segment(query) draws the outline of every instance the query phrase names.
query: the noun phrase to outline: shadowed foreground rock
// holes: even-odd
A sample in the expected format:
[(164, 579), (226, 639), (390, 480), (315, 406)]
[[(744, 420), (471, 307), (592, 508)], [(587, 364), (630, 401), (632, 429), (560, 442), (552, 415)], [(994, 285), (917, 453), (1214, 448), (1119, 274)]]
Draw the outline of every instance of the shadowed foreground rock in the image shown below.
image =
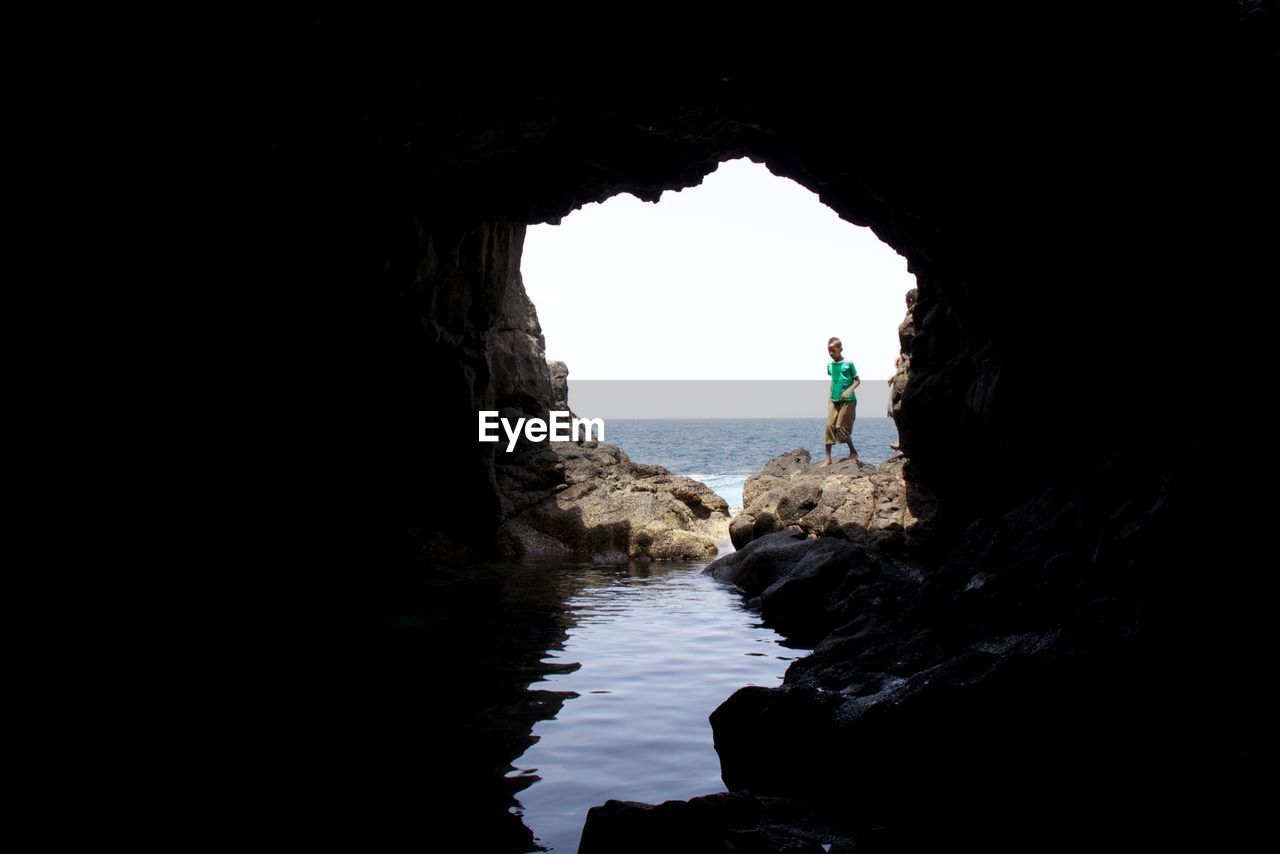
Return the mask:
[[(1224, 555), (1217, 543), (1176, 521), (1209, 513), (1212, 475), (1190, 459), (1167, 475), (1155, 476), (1139, 458), (1168, 452), (1156, 446), (1144, 452), (1129, 447), (1084, 482), (1055, 488), (1005, 515), (972, 523), (944, 561), (923, 572), (871, 547), (789, 531), (771, 533), (711, 564), (705, 572), (738, 586), (771, 625), (793, 638), (817, 642), (812, 654), (792, 664), (779, 688), (747, 687), (736, 692), (710, 716), (725, 783), (731, 791), (800, 800), (813, 808), (794, 830), (833, 829), (858, 841), (858, 850), (917, 850), (971, 844), (990, 850), (1068, 850), (1099, 840), (1138, 849), (1185, 836), (1202, 844), (1237, 844), (1263, 809), (1270, 789), (1251, 782), (1269, 760), (1265, 743), (1246, 745), (1228, 735), (1239, 728), (1260, 733), (1269, 707), (1250, 664), (1259, 639), (1255, 626), (1223, 632), (1223, 615), (1236, 606), (1232, 592), (1215, 589), (1207, 574)], [(1213, 634), (1197, 631), (1199, 619), (1219, 628)], [(1238, 662), (1225, 653), (1234, 646), (1244, 653)], [(1218, 818), (1183, 822), (1183, 815)]]
[(758, 608), (768, 624), (802, 646), (812, 646), (836, 628), (865, 617), (869, 610), (903, 607), (903, 599), (915, 596), (924, 578), (922, 572), (899, 562), (881, 551), (829, 537), (811, 539), (803, 533), (786, 531), (771, 533), (712, 563), (705, 571), (718, 579), (735, 584), (743, 591), (749, 607)]
[(677, 840), (682, 851), (787, 852), (794, 854), (851, 854), (853, 841), (824, 827), (808, 805), (800, 802), (730, 793), (719, 793), (682, 801), (669, 801), (657, 806), (612, 800), (589, 810), (579, 848), (580, 854), (646, 854), (668, 848)]

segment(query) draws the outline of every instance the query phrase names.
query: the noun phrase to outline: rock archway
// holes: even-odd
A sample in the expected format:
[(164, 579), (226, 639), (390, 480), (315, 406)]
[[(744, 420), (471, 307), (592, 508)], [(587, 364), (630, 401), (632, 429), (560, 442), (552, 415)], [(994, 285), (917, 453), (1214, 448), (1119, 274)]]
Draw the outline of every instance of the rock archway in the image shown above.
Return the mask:
[[(517, 292), (523, 228), (626, 190), (646, 200), (695, 183), (721, 160), (746, 155), (813, 190), (844, 219), (869, 228), (908, 259), (920, 287), (913, 378), (904, 403), (903, 435), (923, 476), (941, 494), (957, 544), (974, 521), (1022, 507), (1013, 553), (1037, 539), (1039, 528), (1095, 537), (1094, 553), (1117, 555), (1066, 586), (1122, 604), (1101, 618), (1108, 631), (1150, 630), (1149, 672), (1172, 678), (1187, 661), (1231, 685), (1248, 680), (1265, 648), (1256, 619), (1262, 588), (1235, 532), (1255, 530), (1249, 506), (1220, 510), (1247, 479), (1218, 453), (1240, 448), (1249, 406), (1240, 374), (1261, 349), (1232, 294), (1253, 294), (1275, 278), (1276, 137), (1267, 115), (1277, 101), (1274, 61), (1260, 33), (1268, 14), (1256, 4), (1221, 2), (1187, 13), (1161, 9), (1157, 23), (1175, 37), (1148, 38), (1151, 21), (1135, 12), (1051, 21), (1073, 39), (1020, 45), (976, 32), (923, 53), (899, 38), (869, 39), (835, 58), (775, 66), (753, 59), (558, 73), (515, 54), (479, 69), (425, 59), (405, 67), (339, 68), (325, 62), (347, 37), (344, 21), (299, 26), (304, 73), (270, 77), (265, 92), (290, 95), (289, 107), (266, 122), (263, 204), (253, 213), (272, 249), (257, 271), (259, 287), (309, 321), (280, 332), (295, 373), (288, 396), (264, 417), (298, 431), (281, 460), (304, 554), (330, 597), (320, 620), (334, 638), (346, 722), (336, 728), (333, 769), (374, 780), (409, 822), (423, 783), (388, 757), (431, 755), (418, 715), (433, 702), (433, 688), (396, 686), (376, 624), (381, 602), (399, 593), (405, 565), (486, 554), (498, 519), (491, 449), (475, 443), (475, 411), (496, 408), (492, 347)], [(1198, 752), (1233, 718), (1259, 733), (1248, 697), (1211, 708), (1190, 739)], [(1200, 752), (1200, 769), (1253, 761)], [(1140, 570), (1100, 582), (1090, 574), (1123, 565)], [(372, 799), (338, 782), (326, 797)], [(1175, 694), (1151, 684), (1150, 706)], [(351, 734), (372, 729), (373, 750)], [(1032, 548), (1028, 573), (1045, 567)]]

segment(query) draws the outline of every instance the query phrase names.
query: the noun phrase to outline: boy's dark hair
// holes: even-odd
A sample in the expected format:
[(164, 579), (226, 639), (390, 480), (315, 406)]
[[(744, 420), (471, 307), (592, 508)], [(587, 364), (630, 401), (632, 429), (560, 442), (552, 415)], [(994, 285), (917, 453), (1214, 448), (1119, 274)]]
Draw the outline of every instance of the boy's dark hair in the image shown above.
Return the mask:
[(906, 300), (909, 305), (913, 305), (917, 301), (918, 289), (913, 287), (906, 294)]
[(831, 337), (828, 342), (829, 347), (832, 343), (840, 343), (842, 348), (842, 343), (838, 337)]

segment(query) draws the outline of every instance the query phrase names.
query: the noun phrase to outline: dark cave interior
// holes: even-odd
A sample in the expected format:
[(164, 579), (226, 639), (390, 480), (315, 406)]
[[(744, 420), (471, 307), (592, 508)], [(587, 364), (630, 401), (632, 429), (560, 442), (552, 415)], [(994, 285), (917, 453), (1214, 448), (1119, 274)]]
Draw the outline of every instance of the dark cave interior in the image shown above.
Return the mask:
[[(519, 275), (524, 229), (625, 191), (645, 199), (695, 184), (721, 160), (746, 156), (810, 189), (845, 220), (868, 227), (906, 258), (919, 283), (918, 330), (901, 430), (915, 465), (943, 503), (934, 577), (893, 629), (1058, 631), (1055, 652), (972, 674), (821, 745), (868, 770), (861, 783), (783, 761), (788, 752), (754, 730), (744, 750), (767, 758), (730, 766), (744, 790), (859, 804), (859, 826), (914, 828), (883, 843), (885, 851), (948, 840), (1037, 848), (1107, 838), (1125, 842), (1240, 839), (1262, 821), (1265, 792), (1249, 783), (1269, 764), (1274, 720), (1262, 698), (1269, 647), (1263, 612), (1270, 588), (1253, 542), (1266, 529), (1251, 427), (1262, 336), (1244, 322), (1276, 277), (1277, 152), (1274, 19), (1254, 3), (1213, 2), (1191, 9), (1037, 13), (1064, 38), (1017, 42), (978, 27), (922, 48), (912, 32), (865, 23), (855, 50), (815, 50), (805, 63), (711, 54), (644, 67), (619, 61), (579, 71), (538, 59), (532, 49), (493, 51), (483, 64), (458, 64), (436, 54), (358, 63), (344, 48), (389, 22), (321, 18), (278, 22), (269, 34), (289, 50), (263, 67), (253, 108), (261, 130), (252, 167), (261, 192), (245, 223), (255, 255), (244, 293), (263, 309), (266, 357), (245, 389), (271, 459), (246, 510), (271, 531), (274, 569), (301, 591), (261, 716), (241, 722), (250, 742), (271, 742), (269, 782), (290, 792), (276, 819), (330, 833), (432, 833), (491, 820), (504, 802), (471, 769), (473, 743), (449, 737), (466, 708), (449, 705), (486, 681), (459, 661), (449, 693), (404, 676), (421, 666), (413, 637), (385, 629), (387, 611), (432, 607), (450, 563), (492, 556), (499, 515), (492, 448), (474, 442), (475, 410), (499, 408), (489, 346)], [(818, 709), (735, 696), (781, 727), (818, 718), (806, 736), (829, 731)], [(961, 595), (977, 560), (1004, 578), (977, 606)], [(488, 743), (485, 763), (509, 761), (510, 744)], [(979, 816), (1004, 815), (998, 839)]]

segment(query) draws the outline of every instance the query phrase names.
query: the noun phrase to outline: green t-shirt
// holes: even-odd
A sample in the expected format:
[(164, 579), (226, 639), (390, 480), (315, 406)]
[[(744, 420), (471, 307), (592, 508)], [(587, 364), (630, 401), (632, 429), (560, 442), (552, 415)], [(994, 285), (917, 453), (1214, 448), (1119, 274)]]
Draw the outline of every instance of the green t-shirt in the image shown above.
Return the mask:
[[(844, 391), (853, 385), (853, 380), (857, 375), (857, 371), (851, 360), (845, 359), (840, 362), (827, 362), (827, 372), (831, 379), (831, 400), (836, 401), (842, 400), (841, 396)], [(849, 400), (856, 402), (856, 393), (851, 393)]]

